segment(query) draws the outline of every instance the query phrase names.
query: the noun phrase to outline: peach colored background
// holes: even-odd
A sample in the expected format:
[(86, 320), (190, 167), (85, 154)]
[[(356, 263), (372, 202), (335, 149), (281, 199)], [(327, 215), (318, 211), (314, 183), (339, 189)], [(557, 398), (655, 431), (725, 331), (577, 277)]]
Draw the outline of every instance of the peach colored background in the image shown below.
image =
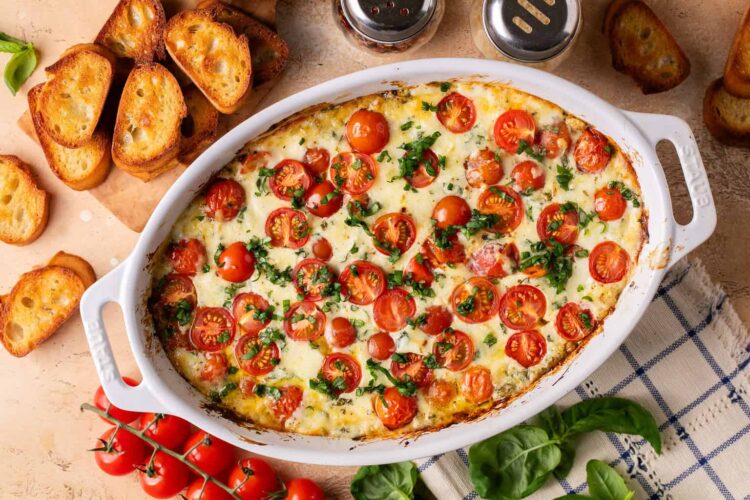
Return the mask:
[[(747, 166), (748, 151), (724, 147), (710, 138), (701, 121), (701, 104), (705, 87), (720, 74), (731, 37), (747, 1), (705, 2), (701, 0), (653, 0), (649, 1), (675, 35), (692, 61), (692, 75), (679, 87), (667, 93), (643, 97), (630, 79), (611, 70), (607, 45), (599, 31), (605, 0), (583, 0), (585, 27), (575, 52), (555, 73), (574, 81), (624, 109), (675, 114), (689, 121), (699, 141), (719, 210), (719, 227), (712, 239), (695, 253), (703, 259), (713, 278), (724, 286), (744, 321), (750, 320), (750, 233), (746, 229), (750, 214), (750, 170)], [(78, 404), (89, 399), (98, 384), (78, 316), (74, 318), (38, 350), (21, 360), (0, 353), (0, 469), (6, 472), (0, 483), (0, 498), (142, 498), (134, 476), (113, 478), (100, 473), (87, 451), (106, 426), (91, 414), (79, 414)], [(43, 186), (53, 194), (50, 222), (43, 236), (28, 247), (0, 246), (4, 271), (0, 276), (0, 292), (7, 292), (21, 273), (47, 260), (59, 248), (87, 257), (101, 276), (126, 257), (138, 237), (114, 218), (88, 194), (69, 190), (49, 172), (39, 147), (17, 129), (15, 121), (26, 108), (25, 92), (44, 77), (40, 68), (14, 99), (4, 87), (0, 88), (0, 153), (17, 155), (36, 167)], [(290, 44), (291, 58), (286, 74), (261, 104), (266, 105), (295, 92), (331, 78), (381, 63), (345, 44), (341, 35), (334, 29), (328, 0), (279, 0), (279, 31)], [(0, 2), (0, 31), (32, 41), (41, 53), (41, 68), (53, 62), (61, 51), (72, 44), (91, 40), (115, 4), (115, 0), (4, 0)], [(409, 58), (437, 56), (480, 56), (471, 41), (467, 12), (471, 0), (447, 0), (446, 14), (436, 38)], [(306, 473), (320, 482), (332, 498), (345, 498), (352, 469), (310, 467), (278, 463), (284, 477)], [(689, 202), (672, 146), (660, 148), (670, 182), (678, 219), (689, 220)], [(111, 342), (124, 373), (137, 375), (116, 307), (112, 307), (107, 314)], [(4, 64), (9, 56), (0, 53), (0, 63)]]

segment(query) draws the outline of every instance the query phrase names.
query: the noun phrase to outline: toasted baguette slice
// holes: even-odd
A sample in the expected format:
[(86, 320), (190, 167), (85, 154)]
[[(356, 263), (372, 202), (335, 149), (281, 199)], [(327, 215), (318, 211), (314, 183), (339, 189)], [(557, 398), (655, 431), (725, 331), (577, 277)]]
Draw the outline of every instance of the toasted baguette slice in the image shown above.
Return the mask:
[(17, 357), (25, 356), (53, 334), (73, 313), (77, 308), (81, 297), (85, 289), (83, 282), (79, 276), (71, 270), (61, 266), (48, 266), (23, 274), (5, 301), (2, 322), (2, 341), (8, 352)]
[(135, 172), (148, 173), (158, 170), (171, 162), (178, 154), (180, 143), (180, 125), (187, 112), (182, 92), (174, 76), (162, 66), (156, 63), (135, 66), (128, 78), (124, 87), (118, 110), (112, 144), (112, 158), (117, 166), (130, 173)]
[(60, 180), (73, 189), (78, 190), (90, 189), (102, 183), (109, 173), (111, 165), (111, 159), (110, 154), (111, 144), (106, 132), (101, 128), (97, 130), (89, 141), (79, 148), (67, 148), (55, 143), (35, 118), (39, 95), (42, 90), (43, 83), (32, 88), (28, 94), (29, 111), (37, 138), (46, 157), (51, 170)]
[(156, 59), (163, 59), (165, 55), (162, 36), (166, 20), (164, 10), (159, 0), (120, 0), (94, 41), (100, 45), (105, 46), (119, 57), (132, 59), (140, 63), (151, 62)]
[(214, 0), (199, 0), (195, 7), (200, 8), (206, 8), (219, 3), (228, 5), (247, 14), (253, 18), (271, 27), (275, 27), (276, 23), (276, 0), (271, 1), (245, 0)]
[(35, 119), (55, 142), (69, 148), (81, 147), (91, 139), (97, 126), (113, 78), (114, 68), (112, 60), (102, 53), (104, 49), (89, 43), (87, 46), (77, 46), (68, 51), (61, 59), (46, 69), (48, 78), (39, 95)]
[(750, 98), (750, 8), (749, 6), (742, 19), (739, 27), (736, 33), (726, 62), (724, 73), (724, 88), (733, 95), (744, 98)]
[(612, 64), (617, 71), (630, 75), (645, 94), (657, 93), (672, 89), (686, 79), (690, 72), (690, 63), (681, 48), (667, 28), (650, 8), (640, 0), (615, 0), (609, 7), (605, 19), (604, 31), (607, 33), (612, 54)]
[(167, 22), (164, 36), (167, 50), (176, 63), (219, 111), (226, 114), (234, 112), (249, 94), (252, 84), (252, 69), (251, 56), (247, 38), (235, 34), (231, 27), (226, 24), (216, 21), (214, 12), (209, 9), (182, 11)]
[(10, 244), (23, 245), (30, 243), (39, 237), (46, 226), (49, 210), (49, 194), (39, 187), (28, 165), (15, 156), (0, 156), (0, 240)]
[(219, 113), (196, 87), (192, 86), (184, 91), (184, 95), (189, 114), (183, 121), (181, 127), (182, 138), (178, 160), (184, 164), (189, 164), (211, 144), (215, 141), (217, 132)]
[(92, 285), (97, 279), (96, 273), (90, 263), (81, 257), (76, 255), (67, 253), (63, 251), (58, 251), (50, 260), (47, 265), (50, 266), (60, 266), (72, 270), (81, 280), (85, 289)]
[(705, 124), (712, 135), (719, 141), (730, 146), (745, 147), (750, 148), (750, 99), (739, 98), (732, 95), (724, 88), (722, 78), (714, 81), (708, 88), (704, 98), (703, 115)]

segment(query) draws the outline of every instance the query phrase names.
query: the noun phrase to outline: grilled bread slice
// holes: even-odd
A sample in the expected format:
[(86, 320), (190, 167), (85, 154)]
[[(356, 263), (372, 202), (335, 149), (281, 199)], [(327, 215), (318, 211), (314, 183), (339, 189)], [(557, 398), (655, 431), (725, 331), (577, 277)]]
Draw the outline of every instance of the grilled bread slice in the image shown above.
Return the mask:
[(59, 266), (48, 266), (25, 273), (21, 277), (3, 303), (2, 326), (2, 342), (8, 352), (17, 357), (25, 356), (53, 334), (76, 310), (85, 288), (83, 281), (73, 270)]
[(95, 43), (106, 47), (119, 57), (132, 59), (140, 63), (150, 62), (165, 58), (163, 42), (163, 32), (166, 21), (164, 10), (159, 0), (120, 0), (96, 38)]
[(703, 115), (704, 121), (711, 134), (719, 141), (730, 146), (745, 147), (750, 148), (750, 99), (739, 98), (728, 92), (721, 78), (714, 81), (708, 88), (704, 98)]
[(750, 98), (750, 6), (742, 19), (738, 30), (735, 35), (724, 70), (724, 88), (733, 95), (744, 98)]
[(182, 138), (178, 160), (184, 164), (190, 164), (211, 144), (215, 141), (217, 132), (219, 115), (217, 111), (200, 91), (196, 87), (192, 86), (183, 91), (189, 115), (182, 121), (181, 130)]
[(91, 139), (95, 131), (111, 85), (114, 71), (113, 56), (105, 55), (106, 49), (92, 44), (73, 46), (55, 63), (46, 69), (48, 79), (39, 94), (35, 120), (56, 143), (69, 148), (81, 147)]
[(164, 168), (178, 155), (180, 144), (180, 125), (187, 112), (182, 92), (174, 76), (157, 62), (134, 66), (127, 80), (119, 104), (112, 144), (112, 157), (115, 164), (127, 172), (146, 175)]
[(609, 6), (605, 19), (604, 30), (608, 37), (612, 56), (612, 64), (617, 71), (630, 75), (640, 87), (644, 94), (658, 93), (672, 89), (686, 79), (690, 72), (690, 63), (680, 46), (666, 27), (651, 9), (640, 0), (616, 0)]
[(0, 240), (10, 244), (23, 245), (30, 243), (39, 237), (46, 226), (49, 210), (49, 194), (39, 187), (28, 165), (15, 156), (0, 156)]
[(240, 0), (199, 0), (197, 4), (197, 8), (206, 8), (219, 3), (228, 5), (249, 15), (253, 18), (271, 27), (276, 26), (276, 1)]
[(51, 258), (47, 265), (50, 266), (60, 266), (72, 270), (81, 280), (85, 289), (92, 285), (97, 279), (96, 273), (90, 263), (81, 257), (76, 255), (67, 253), (63, 251), (59, 251)]
[(52, 172), (63, 182), (74, 190), (83, 190), (90, 189), (102, 183), (109, 173), (111, 166), (111, 158), (110, 153), (111, 145), (108, 135), (100, 126), (89, 141), (79, 148), (67, 148), (56, 143), (46, 132), (39, 122), (36, 112), (39, 95), (42, 91), (43, 83), (32, 88), (28, 94), (29, 111), (37, 138), (41, 146)]
[(182, 11), (168, 21), (164, 34), (166, 49), (177, 64), (220, 112), (227, 114), (234, 112), (249, 94), (252, 84), (252, 71), (251, 56), (247, 37), (236, 35), (230, 26), (217, 21), (214, 12), (208, 9)]

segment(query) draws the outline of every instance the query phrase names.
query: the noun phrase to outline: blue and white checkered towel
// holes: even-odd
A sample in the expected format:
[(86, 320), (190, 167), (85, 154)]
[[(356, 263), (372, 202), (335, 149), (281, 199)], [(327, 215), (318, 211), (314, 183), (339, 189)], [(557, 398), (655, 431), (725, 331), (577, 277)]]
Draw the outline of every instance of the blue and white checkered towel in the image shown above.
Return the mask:
[[(580, 400), (602, 395), (616, 395), (638, 401), (652, 412), (660, 426), (663, 443), (662, 454), (658, 457), (648, 443), (634, 436), (596, 433), (586, 435), (578, 441), (575, 466), (566, 481), (551, 480), (530, 499), (548, 499), (571, 493), (586, 492), (585, 463), (592, 458), (606, 460), (624, 476), (630, 488), (636, 491), (635, 498), (700, 499), (750, 499), (750, 336), (719, 287), (713, 284), (700, 263), (681, 261), (668, 273), (648, 311), (623, 346), (589, 379), (558, 403), (565, 408)], [(467, 448), (419, 461), (419, 469), (426, 484), (440, 500), (478, 499), (469, 479), (467, 465)]]

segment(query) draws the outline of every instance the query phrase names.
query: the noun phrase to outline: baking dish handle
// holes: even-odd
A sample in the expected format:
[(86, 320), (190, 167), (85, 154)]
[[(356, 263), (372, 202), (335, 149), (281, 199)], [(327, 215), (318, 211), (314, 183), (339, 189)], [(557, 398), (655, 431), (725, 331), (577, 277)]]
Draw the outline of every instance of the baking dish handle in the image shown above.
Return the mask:
[(135, 387), (131, 387), (123, 381), (113, 355), (102, 317), (102, 309), (108, 302), (122, 303), (120, 299), (122, 280), (126, 265), (122, 263), (112, 271), (94, 283), (84, 294), (80, 303), (80, 310), (84, 329), (96, 370), (102, 386), (107, 397), (114, 405), (126, 410), (146, 412), (167, 413), (162, 403), (157, 400), (149, 390), (147, 384), (142, 383)]
[(716, 227), (717, 215), (707, 175), (697, 143), (689, 126), (684, 120), (673, 116), (632, 112), (625, 112), (644, 134), (655, 148), (659, 141), (668, 140), (674, 145), (683, 171), (693, 210), (693, 218), (686, 226), (675, 222), (676, 231), (667, 267), (670, 267), (709, 238)]

